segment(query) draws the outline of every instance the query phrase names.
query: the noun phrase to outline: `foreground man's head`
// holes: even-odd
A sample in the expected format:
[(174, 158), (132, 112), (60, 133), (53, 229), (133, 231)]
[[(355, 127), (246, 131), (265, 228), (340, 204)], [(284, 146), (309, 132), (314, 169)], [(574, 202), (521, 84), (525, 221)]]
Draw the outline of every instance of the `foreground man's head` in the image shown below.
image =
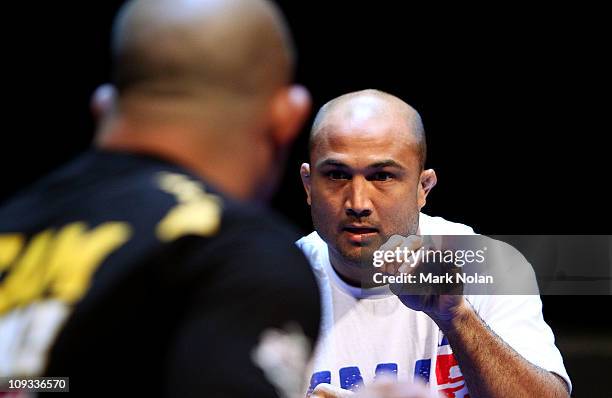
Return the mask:
[(282, 15), (269, 1), (259, 0), (132, 0), (123, 7), (114, 25), (112, 49), (114, 88), (104, 87), (95, 94), (92, 104), (99, 121), (97, 143), (102, 148), (150, 153), (166, 157), (191, 169), (229, 195), (243, 199), (267, 197), (280, 174), (285, 149), (297, 134), (310, 109), (310, 96), (304, 87), (290, 85), (294, 64), (294, 51), (292, 41)]

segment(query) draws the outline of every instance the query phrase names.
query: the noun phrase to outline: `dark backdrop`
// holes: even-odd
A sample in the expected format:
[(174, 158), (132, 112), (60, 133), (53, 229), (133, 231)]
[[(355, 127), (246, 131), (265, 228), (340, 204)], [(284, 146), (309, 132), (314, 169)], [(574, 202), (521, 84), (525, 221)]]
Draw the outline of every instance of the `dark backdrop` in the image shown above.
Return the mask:
[[(606, 135), (611, 131), (606, 117), (609, 100), (605, 97), (610, 66), (605, 57), (610, 45), (604, 34), (604, 11), (587, 5), (541, 6), (513, 3), (488, 6), (436, 4), (428, 7), (398, 1), (350, 2), (312, 0), (281, 2), (296, 38), (299, 55), (297, 79), (312, 91), (315, 108), (339, 94), (366, 88), (379, 88), (401, 97), (421, 112), (428, 136), (428, 166), (436, 169), (439, 181), (429, 198), (425, 212), (472, 225), (478, 232), (492, 234), (610, 234), (610, 165)], [(0, 201), (89, 146), (94, 126), (88, 110), (89, 96), (97, 85), (109, 79), (108, 37), (111, 19), (121, 1), (9, 3), (3, 13), (3, 60), (4, 130), (2, 134), (2, 177)], [(593, 396), (612, 367), (612, 330), (609, 318), (610, 297), (552, 297), (544, 297), (545, 315), (557, 335), (578, 396)], [(272, 205), (306, 232), (312, 227), (298, 175), (299, 164), (307, 158), (305, 128), (292, 152), (285, 177)]]

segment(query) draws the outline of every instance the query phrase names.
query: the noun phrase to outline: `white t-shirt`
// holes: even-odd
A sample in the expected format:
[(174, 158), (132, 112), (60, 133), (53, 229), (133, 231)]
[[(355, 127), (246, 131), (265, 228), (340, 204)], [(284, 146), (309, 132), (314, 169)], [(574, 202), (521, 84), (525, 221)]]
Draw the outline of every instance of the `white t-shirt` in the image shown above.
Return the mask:
[[(372, 382), (377, 375), (386, 374), (399, 379), (411, 381), (418, 377), (447, 396), (461, 398), (468, 394), (464, 379), (454, 357), (450, 346), (436, 324), (424, 313), (407, 308), (395, 295), (389, 293), (387, 286), (368, 289), (355, 288), (342, 281), (330, 264), (327, 244), (314, 232), (299, 240), (297, 244), (309, 259), (321, 288), (323, 315), (320, 338), (314, 353), (310, 391), (319, 383), (329, 383), (348, 389)], [(538, 295), (472, 296), (465, 296), (481, 318), (493, 331), (522, 356), (535, 365), (559, 375), (572, 387), (560, 353), (555, 345), (553, 332), (543, 319), (541, 301)], [(475, 234), (471, 227), (437, 218), (420, 213), (419, 234), (424, 235), (464, 235)]]

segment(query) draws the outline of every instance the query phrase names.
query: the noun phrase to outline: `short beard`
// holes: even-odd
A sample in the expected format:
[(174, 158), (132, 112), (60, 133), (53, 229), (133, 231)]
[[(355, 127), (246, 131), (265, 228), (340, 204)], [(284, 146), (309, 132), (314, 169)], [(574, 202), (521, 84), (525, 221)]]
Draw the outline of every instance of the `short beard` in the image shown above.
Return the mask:
[(337, 251), (345, 263), (349, 264), (361, 269), (364, 269), (372, 267), (373, 261), (373, 254), (376, 248), (364, 248), (359, 251), (359, 254), (354, 255), (350, 253), (346, 253), (342, 251), (338, 250)]

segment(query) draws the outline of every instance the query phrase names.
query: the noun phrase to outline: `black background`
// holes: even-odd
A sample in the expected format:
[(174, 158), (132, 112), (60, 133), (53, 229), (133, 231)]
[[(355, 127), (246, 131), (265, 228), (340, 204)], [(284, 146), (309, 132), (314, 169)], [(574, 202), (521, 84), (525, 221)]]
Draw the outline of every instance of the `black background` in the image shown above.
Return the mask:
[[(373, 87), (399, 96), (421, 112), (428, 136), (428, 165), (438, 173), (438, 184), (430, 196), (424, 212), (473, 226), (477, 232), (489, 234), (610, 234), (610, 163), (606, 136), (610, 133), (608, 89), (610, 64), (606, 59), (609, 49), (603, 10), (587, 4), (541, 6), (513, 3), (492, 5), (418, 5), (397, 1), (352, 2), (310, 1), (286, 1), (281, 3), (296, 39), (299, 57), (296, 80), (310, 88), (316, 109), (330, 99), (346, 92)], [(2, 175), (0, 201), (89, 146), (95, 128), (88, 109), (89, 97), (96, 86), (109, 80), (108, 39), (111, 21), (120, 1), (11, 3), (3, 10), (3, 90)], [(611, 368), (612, 330), (610, 319), (610, 296), (576, 297), (543, 297), (545, 315), (557, 336), (578, 396), (595, 396)], [(299, 164), (307, 159), (305, 127), (293, 150), (282, 185), (272, 205), (305, 231), (312, 229), (298, 174)]]

